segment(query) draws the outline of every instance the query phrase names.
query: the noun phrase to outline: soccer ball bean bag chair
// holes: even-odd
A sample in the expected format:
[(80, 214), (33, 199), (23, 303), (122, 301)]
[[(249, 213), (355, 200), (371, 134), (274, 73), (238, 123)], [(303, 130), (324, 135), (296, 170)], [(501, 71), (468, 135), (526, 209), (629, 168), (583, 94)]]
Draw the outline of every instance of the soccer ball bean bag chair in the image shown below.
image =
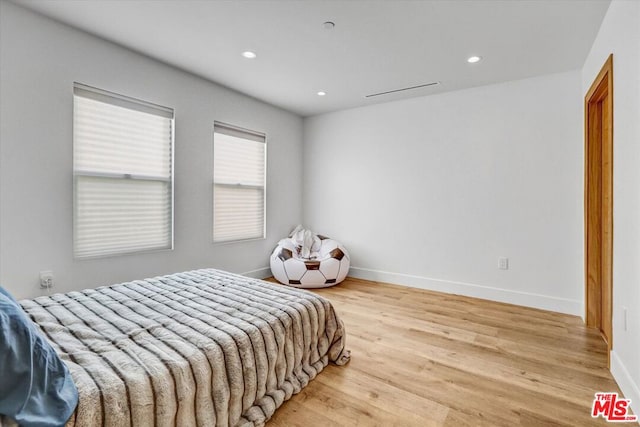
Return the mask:
[(282, 239), (270, 257), (270, 265), (272, 273), (277, 280), (283, 284), (301, 288), (320, 288), (333, 286), (343, 281), (347, 275), (350, 265), (349, 255), (346, 249), (338, 242), (323, 236), (317, 236), (317, 240), (308, 253), (304, 253), (304, 247), (292, 238)]

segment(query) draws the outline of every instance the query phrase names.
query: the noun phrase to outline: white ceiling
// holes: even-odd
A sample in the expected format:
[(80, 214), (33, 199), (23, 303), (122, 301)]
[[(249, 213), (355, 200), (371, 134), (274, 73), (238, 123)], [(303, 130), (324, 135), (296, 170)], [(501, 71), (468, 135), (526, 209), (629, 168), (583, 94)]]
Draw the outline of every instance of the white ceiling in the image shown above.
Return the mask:
[[(135, 0), (125, 1), (103, 0), (14, 0), (26, 7), (257, 98), (305, 116), (346, 108), (576, 69), (582, 66), (609, 4), (609, 0), (581, 0), (349, 1), (279, 1)], [(371, 98), (364, 95), (428, 83), (439, 80), (440, 85)], [(484, 59), (476, 64), (467, 64), (466, 57), (479, 54)], [(257, 52), (257, 59), (247, 60), (240, 55), (247, 50)], [(324, 30), (324, 21), (336, 22), (334, 30)], [(315, 94), (320, 90), (328, 93), (323, 98)]]

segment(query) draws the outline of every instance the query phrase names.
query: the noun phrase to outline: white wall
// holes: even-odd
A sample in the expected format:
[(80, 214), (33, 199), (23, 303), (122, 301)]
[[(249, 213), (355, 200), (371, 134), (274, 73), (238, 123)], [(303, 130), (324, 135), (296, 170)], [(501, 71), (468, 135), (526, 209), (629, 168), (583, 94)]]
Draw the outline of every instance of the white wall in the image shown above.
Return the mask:
[[(35, 14), (4, 0), (0, 1), (0, 284), (19, 297), (31, 297), (39, 294), (39, 270), (54, 270), (56, 291), (66, 291), (203, 267), (215, 267), (240, 273), (268, 266), (268, 255), (279, 239), (301, 220), (301, 182), (302, 118)], [(72, 258), (72, 86), (75, 81), (175, 108), (176, 113), (175, 196), (175, 250), (79, 261)], [(212, 130), (214, 119), (265, 132), (268, 139), (267, 240), (216, 246), (212, 244)]]
[[(583, 299), (583, 155), (580, 75), (577, 71), (330, 113), (305, 119), (304, 154), (304, 222), (313, 229), (342, 241), (351, 252), (354, 276), (428, 288), (582, 315)], [(510, 257), (510, 270), (497, 269), (499, 256)]]
[[(625, 396), (631, 399), (636, 415), (640, 412), (640, 198), (640, 1), (612, 1), (597, 37), (582, 70), (582, 94), (586, 93), (609, 55), (613, 52), (614, 86), (614, 205), (613, 313), (613, 351), (611, 357), (611, 369)], [(627, 331), (624, 330), (623, 311), (627, 307)]]

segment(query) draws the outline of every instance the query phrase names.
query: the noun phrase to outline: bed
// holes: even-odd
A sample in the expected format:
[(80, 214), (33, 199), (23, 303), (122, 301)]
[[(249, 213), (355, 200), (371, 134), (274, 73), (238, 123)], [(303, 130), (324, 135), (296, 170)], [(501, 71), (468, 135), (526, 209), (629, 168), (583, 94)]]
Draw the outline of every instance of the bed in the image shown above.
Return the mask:
[(343, 324), (328, 300), (312, 293), (212, 269), (203, 269), (105, 287), (20, 301), (22, 308), (37, 325), (69, 368), (79, 393), (79, 404), (67, 423), (67, 427), (118, 426), (262, 426), (282, 403), (301, 390), (330, 362), (340, 365), (347, 363), (350, 356), (345, 347), (345, 333)]

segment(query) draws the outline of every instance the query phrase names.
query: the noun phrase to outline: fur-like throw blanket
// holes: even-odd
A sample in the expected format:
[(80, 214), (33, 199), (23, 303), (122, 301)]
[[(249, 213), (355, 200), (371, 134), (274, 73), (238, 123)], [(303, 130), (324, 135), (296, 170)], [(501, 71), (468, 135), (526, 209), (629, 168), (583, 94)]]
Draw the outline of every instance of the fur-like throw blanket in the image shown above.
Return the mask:
[(330, 302), (312, 293), (210, 269), (182, 273), (106, 287), (21, 301), (26, 314), (36, 322), (70, 369), (80, 394), (80, 404), (66, 426), (90, 427), (95, 426), (262, 426), (282, 403), (306, 386), (330, 361), (342, 366), (349, 360), (349, 352), (345, 348), (345, 331)]

